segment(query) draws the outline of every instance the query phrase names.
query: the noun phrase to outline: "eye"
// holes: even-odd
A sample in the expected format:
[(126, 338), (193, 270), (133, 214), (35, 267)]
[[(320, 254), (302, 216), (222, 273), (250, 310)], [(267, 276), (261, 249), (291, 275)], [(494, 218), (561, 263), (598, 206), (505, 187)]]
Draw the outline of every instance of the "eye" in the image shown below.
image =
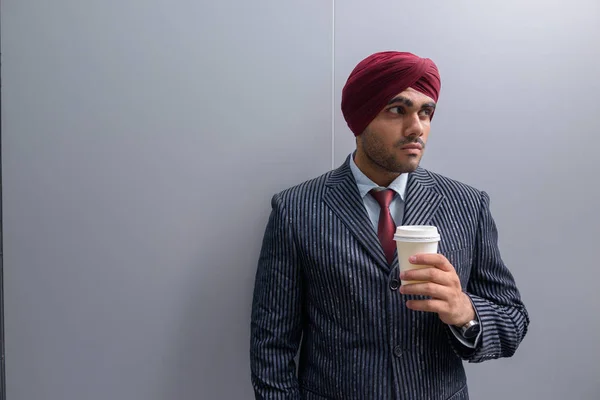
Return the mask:
[(419, 111), (419, 115), (422, 117), (431, 117), (431, 116), (433, 113), (433, 109), (431, 108), (426, 108)]
[(396, 107), (391, 107), (391, 108), (387, 110), (393, 113), (401, 115), (404, 114), (404, 108), (399, 106), (394, 106)]

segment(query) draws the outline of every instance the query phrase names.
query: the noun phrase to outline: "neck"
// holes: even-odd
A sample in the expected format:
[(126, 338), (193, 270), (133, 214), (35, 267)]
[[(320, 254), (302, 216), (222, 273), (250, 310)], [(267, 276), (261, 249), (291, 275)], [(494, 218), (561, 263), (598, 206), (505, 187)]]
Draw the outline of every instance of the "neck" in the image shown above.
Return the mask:
[(401, 173), (392, 172), (385, 169), (381, 167), (368, 158), (364, 152), (357, 151), (354, 156), (354, 160), (358, 168), (370, 179), (378, 185), (382, 187), (386, 187), (398, 177)]

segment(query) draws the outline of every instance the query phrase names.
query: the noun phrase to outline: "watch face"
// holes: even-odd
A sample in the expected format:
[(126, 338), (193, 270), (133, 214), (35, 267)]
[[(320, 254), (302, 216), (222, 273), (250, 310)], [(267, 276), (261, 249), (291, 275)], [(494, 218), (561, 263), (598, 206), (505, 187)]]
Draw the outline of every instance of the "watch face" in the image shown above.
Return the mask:
[(478, 324), (474, 324), (465, 330), (464, 334), (463, 334), (465, 338), (470, 339), (475, 338), (479, 333), (480, 329), (480, 325)]

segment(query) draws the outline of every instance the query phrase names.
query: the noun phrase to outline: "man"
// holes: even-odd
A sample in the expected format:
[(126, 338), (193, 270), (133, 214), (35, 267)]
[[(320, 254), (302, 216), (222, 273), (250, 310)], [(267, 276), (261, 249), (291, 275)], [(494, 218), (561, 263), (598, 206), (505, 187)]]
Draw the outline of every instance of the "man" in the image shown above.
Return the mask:
[[(469, 399), (462, 361), (476, 362), (512, 356), (527, 332), (529, 318), (512, 275), (502, 261), (498, 247), (496, 226), (490, 212), (488, 194), (420, 167), (441, 85), (437, 67), (431, 60), (400, 52), (384, 52), (371, 55), (356, 66), (345, 85), (342, 98), (342, 112), (356, 139), (356, 150), (338, 169), (275, 195), (259, 261), (253, 302), (251, 332), (251, 364), (253, 388), (258, 399)], [(438, 254), (419, 254), (411, 262), (428, 266), (399, 276), (398, 259), (392, 236), (396, 225), (436, 225), (441, 235)], [(424, 282), (400, 285), (399, 279)], [(298, 371), (294, 360), (300, 347)]]

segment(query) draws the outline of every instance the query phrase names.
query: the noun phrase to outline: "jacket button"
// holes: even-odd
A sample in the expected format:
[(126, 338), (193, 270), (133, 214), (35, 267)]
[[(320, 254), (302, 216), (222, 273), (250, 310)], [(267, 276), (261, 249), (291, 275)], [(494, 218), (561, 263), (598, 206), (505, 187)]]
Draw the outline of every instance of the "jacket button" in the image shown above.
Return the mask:
[(390, 282), (390, 289), (394, 291), (398, 289), (400, 285), (400, 284), (399, 280), (394, 278)]
[(402, 350), (401, 346), (395, 346), (393, 350), (394, 355), (397, 357), (401, 357), (403, 353), (403, 348)]

